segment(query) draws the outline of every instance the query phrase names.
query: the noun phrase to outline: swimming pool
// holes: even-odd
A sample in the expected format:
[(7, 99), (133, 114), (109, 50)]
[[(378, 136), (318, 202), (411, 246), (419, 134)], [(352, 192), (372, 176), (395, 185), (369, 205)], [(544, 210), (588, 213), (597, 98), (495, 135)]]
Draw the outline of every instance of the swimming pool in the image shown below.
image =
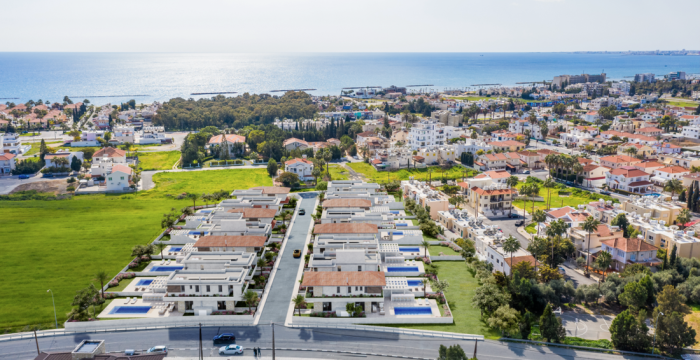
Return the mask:
[(140, 279), (136, 285), (137, 286), (145, 286), (150, 285), (153, 281), (153, 279)]
[(199, 231), (189, 231), (189, 235), (207, 235), (208, 233), (209, 232)]
[(153, 266), (150, 271), (153, 272), (165, 272), (170, 271), (181, 270), (185, 267), (181, 266)]
[(391, 214), (398, 214), (401, 212), (397, 211), (390, 211)]
[(418, 272), (420, 268), (416, 267), (409, 267), (405, 266), (403, 267), (387, 267), (387, 272)]
[(108, 313), (111, 314), (146, 314), (152, 308), (149, 306), (116, 306)]
[(432, 315), (432, 311), (430, 307), (395, 307), (394, 310), (395, 315)]
[(404, 234), (403, 231), (395, 231), (394, 230), (393, 235), (402, 235)]
[(419, 252), (420, 250), (420, 248), (418, 247), (401, 247), (398, 249), (402, 252)]
[(174, 252), (178, 252), (182, 250), (182, 247), (171, 247), (169, 250), (169, 251)]
[(650, 193), (652, 194), (648, 194), (645, 196), (649, 196), (658, 197), (662, 195), (659, 193)]
[(423, 284), (424, 283), (420, 280), (407, 280), (409, 286), (422, 286)]
[(408, 226), (408, 224), (406, 223), (396, 223), (396, 226)]

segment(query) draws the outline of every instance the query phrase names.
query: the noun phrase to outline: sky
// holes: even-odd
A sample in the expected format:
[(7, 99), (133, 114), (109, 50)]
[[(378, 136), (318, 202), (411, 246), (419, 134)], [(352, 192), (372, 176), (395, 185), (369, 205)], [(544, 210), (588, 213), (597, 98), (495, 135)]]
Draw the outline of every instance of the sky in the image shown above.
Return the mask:
[(181, 52), (204, 53), (328, 52), (548, 52), (700, 49), (700, 24), (696, 20), (700, 7), (699, 0), (366, 0), (344, 1), (322, 0), (98, 0), (2, 0), (0, 11), (4, 14), (25, 14), (21, 16), (3, 16), (0, 51), (9, 52)]

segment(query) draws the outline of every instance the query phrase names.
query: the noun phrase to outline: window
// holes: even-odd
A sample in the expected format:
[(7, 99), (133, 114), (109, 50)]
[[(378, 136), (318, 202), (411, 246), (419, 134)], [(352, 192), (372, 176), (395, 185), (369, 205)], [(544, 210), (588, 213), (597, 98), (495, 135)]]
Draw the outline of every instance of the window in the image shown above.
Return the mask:
[(337, 293), (340, 293), (340, 287), (337, 287)]
[(358, 266), (358, 272), (361, 271), (362, 271), (362, 266)]
[(347, 289), (349, 294), (350, 293), (352, 292), (352, 289), (349, 285)]
[(222, 285), (219, 285), (218, 288), (218, 290), (220, 293), (223, 292), (223, 288)]
[(124, 180), (124, 177), (121, 177), (121, 180)]
[(112, 178), (110, 177), (107, 179), (110, 181), (112, 181)]
[(206, 292), (210, 292), (210, 285), (206, 285)]
[(195, 292), (199, 292), (199, 285), (195, 285)]

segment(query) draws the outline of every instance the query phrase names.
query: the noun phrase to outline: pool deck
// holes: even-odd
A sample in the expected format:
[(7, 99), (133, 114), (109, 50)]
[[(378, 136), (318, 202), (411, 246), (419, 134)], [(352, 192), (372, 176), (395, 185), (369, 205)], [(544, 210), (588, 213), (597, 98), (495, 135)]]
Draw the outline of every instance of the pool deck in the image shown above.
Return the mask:
[(147, 291), (143, 290), (151, 287), (147, 285), (135, 285), (137, 284), (142, 280), (154, 280), (158, 279), (163, 280), (167, 280), (167, 276), (159, 276), (157, 277), (137, 277), (133, 279), (133, 281), (122, 290), (120, 292), (132, 293), (135, 292), (145, 292)]
[(98, 318), (106, 319), (113, 318), (155, 318), (179, 316), (183, 316), (183, 313), (176, 311), (168, 312), (167, 310), (163, 315), (159, 314), (159, 310), (157, 308), (153, 308), (146, 313), (132, 314), (127, 314), (123, 313), (119, 314), (110, 314), (110, 311), (116, 307), (121, 306), (127, 307), (146, 306), (154, 306), (163, 302), (153, 301), (145, 301), (138, 297), (136, 303), (125, 304), (125, 299), (119, 298), (112, 301), (98, 316)]
[[(407, 301), (393, 302), (389, 299), (385, 298), (384, 306), (386, 315), (382, 317), (408, 318), (417, 318), (436, 317), (440, 317), (440, 311), (437, 304), (436, 300), (428, 299), (418, 299), (411, 301)], [(432, 310), (432, 315), (394, 315), (394, 307), (428, 307)], [(424, 302), (427, 300), (429, 304), (428, 306), (424, 305)]]
[(154, 267), (161, 267), (159, 266), (171, 267), (175, 266), (184, 268), (184, 265), (176, 263), (176, 262), (171, 260), (169, 266), (167, 260), (161, 264), (162, 260), (154, 260), (146, 266), (142, 272), (143, 273), (148, 273), (150, 272), (154, 274), (165, 275), (169, 275), (172, 271), (176, 271), (175, 270), (169, 271), (152, 271), (153, 266)]
[[(385, 274), (385, 276), (391, 276), (414, 277), (419, 276), (424, 274), (425, 270), (424, 265), (422, 261), (405, 261), (403, 264), (399, 263), (382, 263), (381, 267)], [(391, 268), (398, 267), (417, 267), (419, 271), (393, 272), (389, 272), (387, 268)]]

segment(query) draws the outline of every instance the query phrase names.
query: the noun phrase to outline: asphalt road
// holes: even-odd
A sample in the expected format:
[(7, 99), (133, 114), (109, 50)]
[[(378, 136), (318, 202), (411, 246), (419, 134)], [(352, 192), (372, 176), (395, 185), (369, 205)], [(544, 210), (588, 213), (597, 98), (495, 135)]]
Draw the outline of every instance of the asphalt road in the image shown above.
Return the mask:
[(285, 322), (292, 296), (295, 287), (299, 285), (296, 280), (300, 263), (304, 258), (293, 258), (293, 250), (303, 248), (308, 234), (310, 230), (309, 227), (312, 220), (311, 215), (314, 211), (314, 205), (316, 201), (317, 193), (313, 192), (306, 193), (298, 193), (302, 198), (300, 208), (305, 210), (306, 214), (302, 215), (297, 214), (296, 219), (291, 223), (289, 236), (283, 252), (279, 255), (281, 258), (270, 289), (270, 294), (267, 298), (258, 323), (260, 324), (281, 323)]
[[(275, 346), (279, 348), (350, 351), (401, 356), (412, 356), (428, 358), (436, 358), (439, 345), (459, 344), (470, 357), (473, 353), (475, 342), (366, 331), (325, 329), (292, 329), (275, 325)], [(197, 352), (199, 333), (198, 328), (183, 328), (59, 336), (47, 338), (39, 338), (39, 346), (42, 351), (71, 351), (77, 344), (86, 339), (106, 340), (106, 351), (122, 351), (126, 349), (144, 350), (157, 345), (166, 345), (170, 349), (169, 356), (177, 357), (196, 356)], [(641, 359), (641, 357), (623, 356), (573, 350), (554, 347), (541, 347), (518, 343), (511, 343), (487, 340), (478, 344), (477, 356), (480, 360), (489, 359), (511, 359), (515, 358), (544, 360), (579, 359)], [(230, 358), (218, 356), (217, 347), (210, 341), (215, 334), (226, 332), (234, 333), (237, 338), (237, 344), (247, 347), (259, 347), (263, 349), (263, 358), (269, 358), (271, 354), (271, 334), (272, 330), (270, 325), (260, 325), (253, 327), (214, 327), (202, 329), (204, 354), (209, 357)], [(0, 359), (33, 359), (36, 355), (36, 347), (34, 339), (0, 342)], [(340, 356), (302, 351), (276, 352), (280, 356), (300, 358), (345, 358)], [(249, 349), (245, 355), (251, 355)]]

